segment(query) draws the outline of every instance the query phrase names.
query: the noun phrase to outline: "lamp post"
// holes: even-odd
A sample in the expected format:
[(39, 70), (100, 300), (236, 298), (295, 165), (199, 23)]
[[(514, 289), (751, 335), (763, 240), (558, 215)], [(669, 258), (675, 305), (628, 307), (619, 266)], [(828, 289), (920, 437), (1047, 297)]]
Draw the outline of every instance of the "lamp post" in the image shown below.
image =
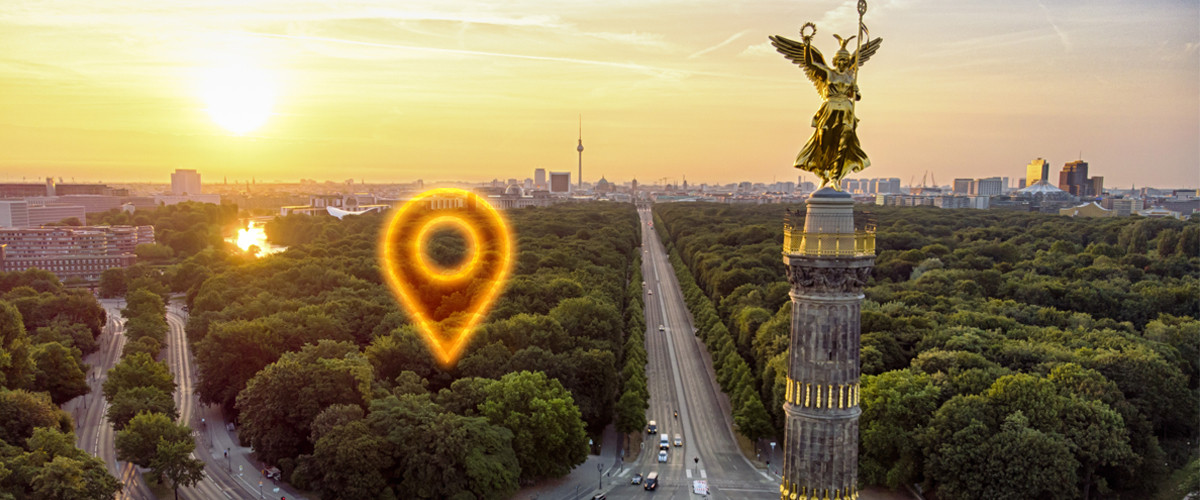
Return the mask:
[(603, 463), (597, 463), (598, 479), (598, 489), (602, 489), (602, 480), (603, 474), (602, 476)]
[[(774, 461), (774, 451), (777, 443), (775, 441), (771, 441), (773, 442), (770, 442), (771, 452), (771, 461)], [(769, 468), (770, 463), (768, 461), (768, 472), (770, 472), (770, 466)]]

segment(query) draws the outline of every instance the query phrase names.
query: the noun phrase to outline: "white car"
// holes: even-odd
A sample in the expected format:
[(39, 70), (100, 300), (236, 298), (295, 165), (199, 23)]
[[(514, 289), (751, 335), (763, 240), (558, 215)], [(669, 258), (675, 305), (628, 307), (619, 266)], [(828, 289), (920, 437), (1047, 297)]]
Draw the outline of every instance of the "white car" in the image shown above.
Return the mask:
[(683, 440), (681, 435), (679, 434), (675, 434), (674, 436), (673, 443), (676, 447), (683, 446)]
[(660, 327), (659, 325), (658, 329), (660, 332), (664, 332), (665, 331), (665, 327), (664, 326), (660, 324)]
[(653, 295), (653, 291), (652, 290), (648, 290), (648, 295)]
[(668, 460), (668, 451), (666, 450), (661, 450), (658, 455), (658, 462), (663, 463), (667, 462)]

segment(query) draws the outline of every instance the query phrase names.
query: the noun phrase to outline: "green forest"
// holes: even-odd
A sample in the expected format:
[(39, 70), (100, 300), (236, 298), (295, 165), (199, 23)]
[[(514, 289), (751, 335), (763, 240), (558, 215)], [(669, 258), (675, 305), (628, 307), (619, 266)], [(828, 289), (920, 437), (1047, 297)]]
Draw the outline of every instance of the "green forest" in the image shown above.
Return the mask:
[[(1197, 487), (1197, 440), (1200, 402), (1200, 221), (1140, 218), (1087, 219), (1015, 212), (878, 207), (857, 210), (856, 219), (877, 225), (877, 257), (862, 309), (862, 387), (860, 429), (860, 482), (897, 488), (913, 484), (942, 498), (1146, 498), (1156, 493), (1175, 498)], [(679, 266), (688, 270), (713, 312), (696, 316), (698, 335), (730, 338), (716, 345), (715, 361), (734, 353), (750, 368), (750, 377), (729, 368), (727, 393), (753, 389), (766, 403), (776, 435), (782, 436), (786, 357), (791, 309), (781, 256), (784, 205), (743, 206), (691, 203), (655, 206), (656, 225)]]
[(121, 486), (107, 470), (102, 460), (76, 447), (72, 416), (58, 407), (66, 401), (91, 392), (86, 379), (89, 368), (82, 360), (84, 356), (99, 349), (97, 341), (106, 322), (106, 313), (92, 296), (85, 291), (66, 289), (52, 273), (36, 269), (22, 272), (0, 273), (0, 499), (93, 500), (112, 499)]
[[(297, 215), (278, 218), (264, 226), (271, 242), (289, 246), (287, 251), (257, 260), (204, 249), (177, 263), (206, 277), (186, 290), (190, 315), (186, 330), (199, 366), (198, 391), (202, 402), (220, 404), (238, 419), (241, 438), (266, 462), (278, 465), (289, 482), (325, 497), (382, 498), (509, 498), (522, 484), (564, 475), (587, 457), (589, 436), (596, 436), (618, 411), (625, 428), (641, 429), (646, 406), (644, 328), (638, 283), (638, 221), (632, 204), (588, 203), (506, 211), (517, 251), (511, 280), (456, 366), (447, 370), (437, 363), (382, 280), (375, 252), (384, 216), (370, 214), (342, 219)], [(435, 239), (427, 248), (436, 262), (454, 262), (462, 244)]]

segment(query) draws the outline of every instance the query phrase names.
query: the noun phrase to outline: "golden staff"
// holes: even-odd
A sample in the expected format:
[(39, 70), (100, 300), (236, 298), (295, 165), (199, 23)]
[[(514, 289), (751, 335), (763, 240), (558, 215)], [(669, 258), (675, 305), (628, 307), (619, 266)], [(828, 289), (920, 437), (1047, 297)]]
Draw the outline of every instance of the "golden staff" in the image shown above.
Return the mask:
[[(860, 52), (864, 37), (864, 33), (869, 37), (869, 32), (863, 22), (863, 17), (867, 9), (867, 5), (866, 0), (858, 0), (857, 5), (857, 10), (859, 14), (859, 29), (855, 55), (854, 67), (853, 84), (856, 88), (859, 63), (859, 52)], [(855, 97), (857, 100), (857, 91)]]

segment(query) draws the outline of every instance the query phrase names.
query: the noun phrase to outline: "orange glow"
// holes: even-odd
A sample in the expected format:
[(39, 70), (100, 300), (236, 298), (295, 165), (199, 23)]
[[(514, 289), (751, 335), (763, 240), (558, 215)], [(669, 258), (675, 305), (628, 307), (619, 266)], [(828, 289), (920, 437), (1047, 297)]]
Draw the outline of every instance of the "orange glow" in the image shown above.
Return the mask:
[[(474, 268), (479, 262), (480, 254), (477, 250), (479, 234), (467, 221), (453, 216), (439, 216), (423, 224), (416, 238), (413, 238), (410, 248), (410, 259), (414, 254), (419, 261), (423, 270), (427, 271), (429, 277), (438, 281), (457, 281), (469, 277)], [(421, 250), (427, 244), (432, 231), (448, 226), (458, 227), (467, 237), (467, 247), (468, 257), (455, 269), (447, 270), (428, 260), (426, 253)]]
[[(471, 192), (454, 188), (439, 188), (424, 192), (400, 206), (388, 221), (380, 243), (379, 255), (387, 284), (407, 311), (438, 360), (447, 368), (456, 363), (471, 336), (498, 296), (511, 271), (513, 248), (508, 226), (501, 214), (483, 198)], [(428, 261), (422, 249), (431, 231), (444, 226), (454, 226), (466, 233), (469, 254), (464, 263), (453, 269), (443, 269)]]

